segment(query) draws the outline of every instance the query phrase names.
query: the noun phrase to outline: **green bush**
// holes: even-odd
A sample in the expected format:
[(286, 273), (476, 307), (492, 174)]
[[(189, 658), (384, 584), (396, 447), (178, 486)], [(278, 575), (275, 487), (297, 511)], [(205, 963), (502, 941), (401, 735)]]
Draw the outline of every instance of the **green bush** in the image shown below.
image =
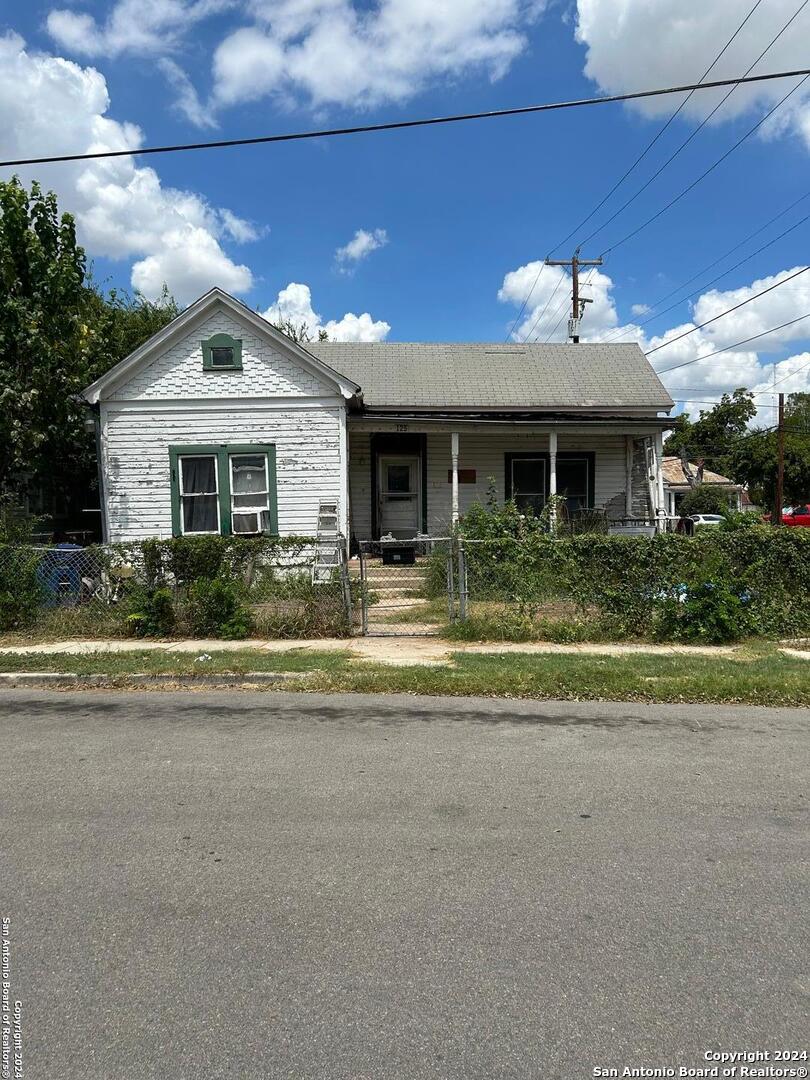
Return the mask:
[[(573, 602), (591, 627), (595, 622), (612, 637), (667, 637), (686, 640), (729, 640), (745, 635), (772, 637), (802, 636), (810, 632), (810, 530), (782, 529), (746, 522), (744, 527), (704, 529), (693, 537), (668, 533), (646, 538), (595, 534), (553, 539), (532, 524), (526, 526), (510, 507), (493, 514), (481, 507), (460, 522), (460, 536), (465, 542), (471, 615), (476, 616), (476, 602), (499, 601), (519, 612), (528, 605), (561, 598)], [(525, 623), (505, 628), (509, 636), (530, 633)], [(503, 636), (503, 628), (492, 627), (497, 636)]]
[(243, 639), (249, 636), (252, 628), (251, 614), (244, 602), (244, 588), (236, 581), (223, 578), (201, 578), (190, 585), (185, 606), (185, 616), (192, 634), (197, 637), (210, 637), (230, 639)]
[(697, 485), (685, 494), (680, 504), (679, 511), (681, 515), (686, 517), (697, 514), (727, 514), (731, 508), (731, 495), (728, 490), (716, 485), (702, 483)]
[(177, 622), (172, 591), (166, 587), (148, 588), (136, 588), (130, 592), (124, 605), (125, 624), (128, 631), (138, 637), (155, 637), (164, 638), (169, 637), (174, 633)]
[(43, 603), (43, 595), (37, 573), (40, 556), (36, 550), (30, 547), (7, 544), (0, 544), (0, 632), (26, 628), (35, 622)]
[(187, 586), (200, 579), (212, 580), (218, 577), (239, 579), (249, 586), (263, 563), (281, 558), (295, 561), (312, 541), (307, 538), (262, 536), (253, 537), (227, 536), (199, 536), (195, 537), (177, 537), (165, 540), (149, 539), (141, 542), (116, 545), (116, 550), (121, 557), (136, 566), (147, 585), (154, 587), (169, 582)]

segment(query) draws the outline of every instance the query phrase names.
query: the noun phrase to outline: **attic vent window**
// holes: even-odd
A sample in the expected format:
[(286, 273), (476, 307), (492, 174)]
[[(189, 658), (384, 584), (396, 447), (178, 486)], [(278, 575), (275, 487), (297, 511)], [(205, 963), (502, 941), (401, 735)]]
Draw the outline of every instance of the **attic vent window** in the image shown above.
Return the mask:
[(233, 370), (242, 371), (242, 341), (225, 334), (217, 334), (206, 340), (202, 341), (203, 369), (207, 371)]

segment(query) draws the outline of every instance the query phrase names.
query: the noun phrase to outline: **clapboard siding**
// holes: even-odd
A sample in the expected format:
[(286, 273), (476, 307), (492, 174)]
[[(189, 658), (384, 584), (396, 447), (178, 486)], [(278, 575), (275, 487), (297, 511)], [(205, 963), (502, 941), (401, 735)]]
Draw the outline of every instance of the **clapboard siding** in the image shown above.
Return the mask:
[(204, 409), (179, 406), (175, 409), (131, 409), (113, 402), (102, 404), (102, 447), (105, 481), (105, 495), (109, 540), (118, 541), (171, 536), (171, 486), (169, 466), (170, 445), (239, 443), (275, 444), (276, 454), (279, 531), (282, 535), (314, 533), (319, 499), (338, 499), (341, 488), (340, 429), (343, 403), (331, 406), (311, 405), (304, 399), (301, 403), (274, 409), (262, 409), (258, 403), (223, 401), (221, 409)]
[[(459, 512), (463, 515), (474, 502), (486, 502), (491, 477), (494, 481), (497, 499), (505, 499), (505, 454), (509, 452), (548, 451), (548, 435), (501, 429), (497, 432), (468, 430), (459, 432), (459, 468), (476, 470), (476, 484), (459, 484)], [(558, 451), (585, 451), (595, 453), (594, 500), (596, 508), (609, 508), (615, 517), (624, 514), (625, 470), (625, 437), (623, 433), (587, 434), (580, 435), (561, 433), (558, 437)], [(451, 468), (450, 433), (432, 433), (427, 434), (427, 482), (428, 532), (433, 535), (445, 535), (451, 523), (451, 485), (448, 481), (448, 472)], [(353, 533), (360, 539), (371, 536), (371, 501), (370, 435), (368, 431), (352, 430), (350, 423), (349, 445), (350, 495)]]
[[(110, 401), (194, 399), (251, 398), (282, 396), (319, 396), (333, 394), (334, 388), (283, 350), (275, 347), (269, 339), (262, 339), (246, 324), (242, 324), (223, 309), (202, 320), (180, 340), (167, 349), (106, 397)], [(227, 334), (242, 341), (242, 371), (203, 371), (202, 341), (218, 333)]]

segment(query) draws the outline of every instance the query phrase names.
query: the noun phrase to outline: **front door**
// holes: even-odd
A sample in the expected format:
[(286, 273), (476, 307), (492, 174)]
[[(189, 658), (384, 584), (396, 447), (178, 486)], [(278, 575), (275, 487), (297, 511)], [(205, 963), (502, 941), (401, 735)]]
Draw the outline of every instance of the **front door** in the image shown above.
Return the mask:
[(410, 539), (418, 534), (421, 514), (420, 459), (418, 455), (381, 455), (379, 459), (378, 476), (379, 519), (381, 536), (392, 535), (398, 539)]

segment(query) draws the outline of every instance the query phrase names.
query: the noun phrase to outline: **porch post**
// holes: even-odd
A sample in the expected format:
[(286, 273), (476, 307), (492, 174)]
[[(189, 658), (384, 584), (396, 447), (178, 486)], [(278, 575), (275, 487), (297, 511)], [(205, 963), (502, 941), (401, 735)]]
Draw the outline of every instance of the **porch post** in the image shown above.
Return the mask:
[(451, 464), (452, 474), (451, 511), (452, 525), (456, 527), (459, 517), (459, 490), (458, 469), (459, 447), (459, 434), (456, 432), (451, 432)]
[(632, 519), (633, 513), (633, 501), (632, 482), (634, 439), (632, 435), (626, 433), (625, 438), (625, 467), (626, 481), (625, 504), (625, 516)]
[(662, 515), (666, 515), (666, 509), (664, 493), (663, 470), (662, 466), (663, 458), (663, 432), (658, 431), (655, 436), (655, 486), (657, 506), (656, 508), (657, 520), (659, 531), (665, 531), (666, 527), (666, 523)]
[(556, 525), (557, 511), (556, 506), (557, 484), (557, 431), (552, 429), (549, 433), (549, 497), (551, 506), (550, 521), (552, 531), (556, 531)]

